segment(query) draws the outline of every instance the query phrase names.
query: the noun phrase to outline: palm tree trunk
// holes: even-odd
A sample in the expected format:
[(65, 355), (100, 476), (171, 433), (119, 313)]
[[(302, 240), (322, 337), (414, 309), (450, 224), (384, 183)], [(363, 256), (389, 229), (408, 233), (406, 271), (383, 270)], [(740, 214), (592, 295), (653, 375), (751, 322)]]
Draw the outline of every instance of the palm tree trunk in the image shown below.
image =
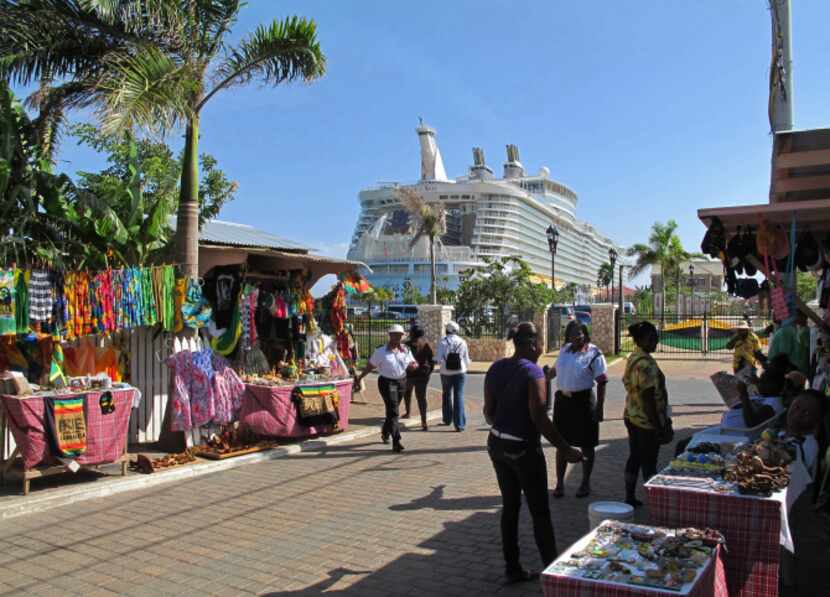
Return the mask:
[(431, 236), (429, 240), (430, 240), (430, 250), (431, 272), (431, 286), (430, 290), (431, 302), (433, 305), (437, 304), (436, 272), (435, 248), (434, 245), (434, 237)]
[(176, 238), (176, 258), (185, 276), (194, 278), (198, 276), (199, 205), (198, 197), (199, 183), (198, 158), (199, 124), (199, 115), (195, 114), (188, 122), (186, 132), (177, 221)]

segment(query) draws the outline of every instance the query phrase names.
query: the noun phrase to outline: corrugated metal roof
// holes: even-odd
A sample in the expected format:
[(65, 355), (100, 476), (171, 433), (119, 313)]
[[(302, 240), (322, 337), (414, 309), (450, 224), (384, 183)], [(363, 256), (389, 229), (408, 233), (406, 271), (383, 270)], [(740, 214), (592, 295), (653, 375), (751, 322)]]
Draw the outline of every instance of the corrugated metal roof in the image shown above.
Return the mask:
[[(244, 247), (257, 247), (289, 251), (307, 252), (314, 250), (309, 247), (273, 234), (260, 230), (248, 225), (218, 220), (210, 220), (204, 224), (200, 232), (199, 241), (205, 243)], [(175, 229), (177, 220), (174, 216), (171, 220), (171, 226)]]

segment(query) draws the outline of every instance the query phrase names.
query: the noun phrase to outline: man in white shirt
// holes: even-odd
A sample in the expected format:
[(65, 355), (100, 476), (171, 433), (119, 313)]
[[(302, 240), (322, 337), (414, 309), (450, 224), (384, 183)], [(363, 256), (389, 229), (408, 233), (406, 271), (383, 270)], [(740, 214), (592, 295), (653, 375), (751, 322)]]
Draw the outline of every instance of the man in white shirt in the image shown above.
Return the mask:
[(393, 441), (393, 452), (402, 452), (404, 448), (400, 440), (399, 417), (399, 403), (404, 395), (407, 370), (416, 369), (418, 365), (408, 347), (402, 344), (404, 330), (402, 326), (395, 324), (388, 329), (389, 340), (387, 344), (378, 348), (371, 356), (366, 366), (357, 378), (357, 384), (371, 371), (377, 370), (379, 375), (378, 382), (378, 388), (385, 405), (385, 418), (381, 433), (382, 442), (388, 443), (390, 436)]
[(443, 421), (445, 425), (453, 424), (457, 432), (463, 431), (466, 424), (463, 395), (467, 369), (471, 362), (466, 341), (458, 335), (460, 329), (457, 323), (450, 321), (445, 328), (446, 334), (438, 344), (436, 360), (440, 367), (440, 373), (442, 385), (442, 409)]

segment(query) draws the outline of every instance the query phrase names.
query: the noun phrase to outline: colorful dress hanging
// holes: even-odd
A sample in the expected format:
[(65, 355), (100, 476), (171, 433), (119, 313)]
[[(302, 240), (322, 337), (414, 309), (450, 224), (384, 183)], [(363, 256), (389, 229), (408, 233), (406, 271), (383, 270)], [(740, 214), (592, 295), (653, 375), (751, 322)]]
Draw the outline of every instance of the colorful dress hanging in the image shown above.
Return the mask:
[(13, 270), (0, 270), (0, 335), (16, 334), (17, 328), (17, 321), (15, 307), (15, 299), (16, 293), (15, 276)]

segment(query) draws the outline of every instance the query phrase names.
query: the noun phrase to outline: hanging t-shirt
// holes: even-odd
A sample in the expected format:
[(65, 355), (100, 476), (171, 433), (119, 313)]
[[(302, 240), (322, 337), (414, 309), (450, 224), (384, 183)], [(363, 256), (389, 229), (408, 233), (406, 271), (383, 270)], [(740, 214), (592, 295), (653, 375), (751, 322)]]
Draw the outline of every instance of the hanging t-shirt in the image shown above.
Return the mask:
[(217, 328), (222, 329), (226, 328), (230, 325), (236, 303), (238, 299), (241, 286), (241, 278), (239, 266), (217, 266), (211, 271), (210, 275), (206, 277), (203, 289), (204, 296), (210, 303), (213, 309), (213, 315)]
[(15, 287), (15, 278), (13, 270), (0, 270), (0, 335), (14, 335), (17, 331), (17, 323), (15, 305), (16, 288)]

